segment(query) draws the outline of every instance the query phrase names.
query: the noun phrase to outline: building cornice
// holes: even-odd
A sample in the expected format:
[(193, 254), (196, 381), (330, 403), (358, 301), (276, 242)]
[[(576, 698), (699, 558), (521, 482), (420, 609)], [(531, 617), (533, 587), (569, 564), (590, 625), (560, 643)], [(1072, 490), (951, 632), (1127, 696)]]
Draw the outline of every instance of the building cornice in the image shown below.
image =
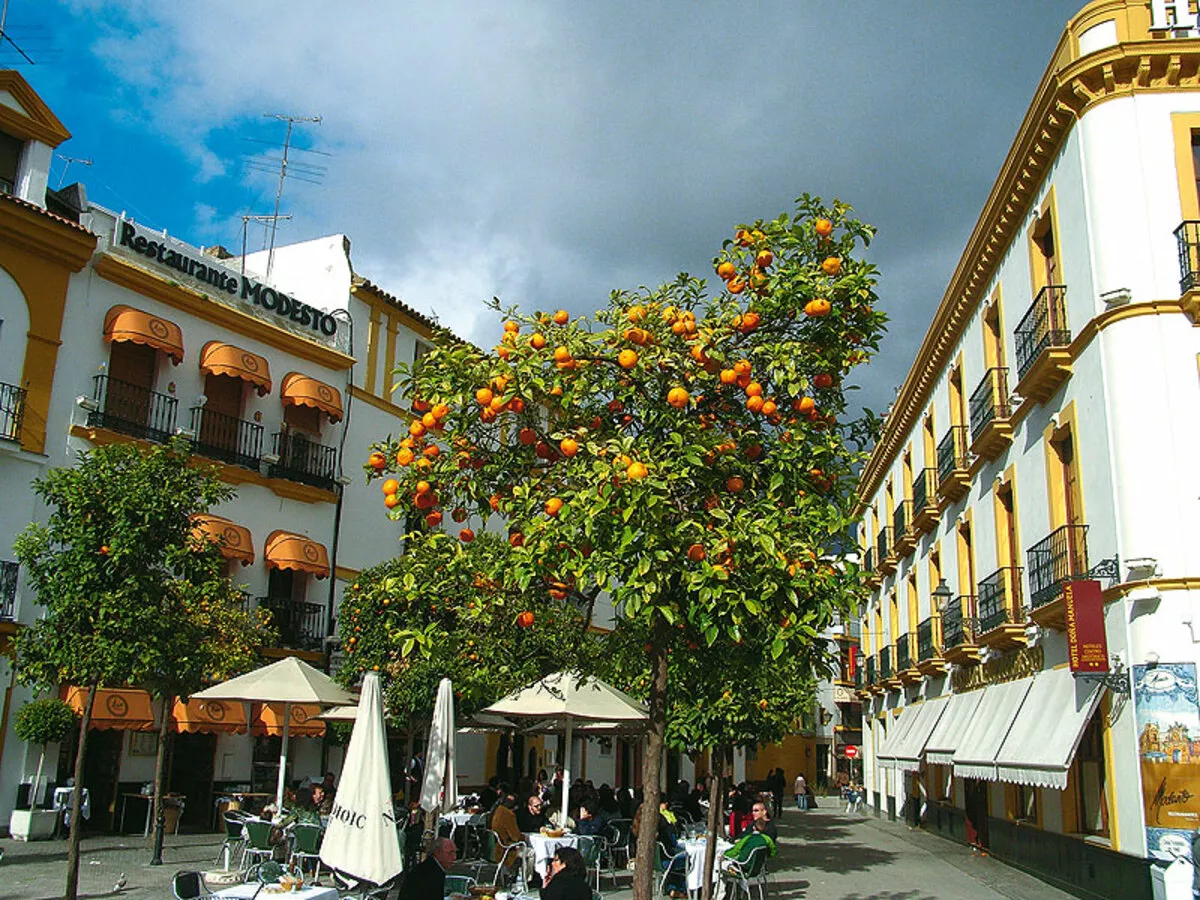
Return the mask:
[[(1149, 19), (1145, 5), (1128, 0), (1108, 0), (1089, 6), (1068, 24), (1045, 72), (924, 339), (889, 414), (881, 436), (863, 470), (858, 487), (860, 506), (868, 505), (923, 412), (964, 331), (984, 299), (1004, 254), (1017, 236), (1049, 170), (1076, 121), (1099, 103), (1136, 94), (1200, 90), (1200, 39), (1127, 40), (1129, 34), (1147, 34)], [(1078, 59), (1078, 35), (1106, 17), (1116, 20), (1120, 43)]]
[(0, 242), (53, 262), (72, 272), (81, 271), (96, 249), (96, 236), (79, 225), (17, 198), (5, 195), (0, 202)]

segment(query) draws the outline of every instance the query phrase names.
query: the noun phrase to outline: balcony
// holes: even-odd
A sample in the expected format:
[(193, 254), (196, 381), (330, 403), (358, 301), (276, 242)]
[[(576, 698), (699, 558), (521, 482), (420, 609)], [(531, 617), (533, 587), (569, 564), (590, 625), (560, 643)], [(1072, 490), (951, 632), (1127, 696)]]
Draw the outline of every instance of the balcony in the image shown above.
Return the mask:
[(942, 654), (942, 643), (940, 631), (940, 621), (935, 615), (925, 619), (919, 623), (917, 633), (917, 668), (924, 675), (934, 675), (943, 673), (949, 668)]
[(11, 622), (15, 620), (16, 597), (17, 591), (19, 563), (11, 561), (0, 561), (0, 622)]
[(912, 527), (917, 534), (925, 533), (933, 530), (937, 525), (939, 514), (937, 494), (938, 470), (932, 466), (921, 470), (914, 479), (912, 493)]
[(881, 580), (878, 570), (876, 550), (873, 546), (864, 552), (863, 557), (862, 569), (866, 585), (872, 588), (878, 586)]
[(902, 683), (909, 684), (920, 682), (921, 674), (915, 665), (913, 654), (913, 633), (907, 633), (900, 636), (894, 645), (896, 676)]
[(1186, 220), (1180, 224), (1175, 231), (1180, 267), (1180, 292), (1182, 296), (1181, 306), (1194, 323), (1200, 321), (1200, 251), (1200, 220)]
[(0, 440), (19, 442), (21, 430), (27, 392), (23, 389), (14, 385), (0, 383)]
[(876, 570), (882, 575), (890, 574), (895, 571), (897, 560), (893, 544), (891, 527), (885, 526), (880, 528), (876, 543), (877, 566)]
[(882, 693), (882, 688), (878, 682), (878, 669), (876, 657), (870, 656), (865, 659), (864, 664), (865, 673), (864, 676), (864, 688), (867, 693)]
[(993, 459), (1011, 443), (1013, 434), (1007, 379), (1007, 367), (996, 367), (988, 370), (980, 383), (970, 397), (969, 408), (971, 431), (971, 451), (986, 459)]
[(897, 690), (901, 687), (901, 682), (897, 675), (895, 664), (895, 657), (896, 649), (894, 645), (889, 645), (882, 648), (879, 657), (879, 675), (882, 686), (886, 689)]
[(261, 461), (263, 428), (259, 424), (246, 421), (201, 407), (192, 407), (191, 412), (191, 426), (194, 436), (192, 440), (194, 452), (210, 459), (256, 470)]
[(893, 529), (896, 557), (901, 558), (907, 555), (915, 548), (917, 541), (917, 532), (912, 528), (913, 508), (913, 500), (904, 500), (897, 503), (893, 516)]
[(1022, 397), (1040, 403), (1051, 398), (1072, 371), (1071, 356), (1068, 348), (1071, 341), (1071, 333), (1068, 326), (1065, 301), (1066, 285), (1048, 285), (1042, 288), (1014, 332), (1019, 381), (1014, 391)]
[(89, 413), (87, 421), (88, 428), (103, 428), (147, 441), (164, 442), (175, 433), (178, 401), (170, 395), (159, 393), (142, 386), (111, 378), (105, 374), (95, 375), (93, 398), (96, 408)]
[(1024, 646), (1027, 641), (1025, 629), (1026, 619), (1021, 590), (1021, 567), (1003, 567), (979, 582), (978, 591), (979, 642), (996, 650)]
[(302, 433), (277, 432), (273, 436), (273, 453), (279, 461), (271, 464), (267, 472), (270, 477), (283, 478), (327, 490), (333, 490), (337, 472), (337, 448), (313, 442)]
[(1079, 578), (1086, 578), (1089, 570), (1086, 536), (1088, 525), (1067, 525), (1059, 528), (1027, 551), (1027, 557), (1030, 587), (1030, 617), (1041, 626), (1065, 630), (1065, 602), (1063, 596), (1063, 587), (1066, 582)]
[(968, 492), (970, 486), (969, 459), (967, 426), (955, 425), (950, 428), (939, 444), (937, 450), (938, 472), (938, 495), (949, 503), (958, 499)]
[(325, 606), (286, 598), (268, 597), (257, 597), (256, 606), (267, 610), (271, 613), (272, 625), (278, 634), (280, 647), (308, 651), (321, 651), (326, 633)]
[(976, 595), (960, 595), (948, 603), (941, 615), (943, 651), (946, 661), (964, 665), (979, 663), (980, 658), (976, 611), (978, 607)]

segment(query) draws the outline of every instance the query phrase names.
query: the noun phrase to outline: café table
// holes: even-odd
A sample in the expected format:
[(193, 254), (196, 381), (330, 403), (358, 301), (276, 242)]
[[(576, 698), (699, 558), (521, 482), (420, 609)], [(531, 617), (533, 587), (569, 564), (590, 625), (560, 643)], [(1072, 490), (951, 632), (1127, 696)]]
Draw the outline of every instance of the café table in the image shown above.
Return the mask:
[(557, 837), (551, 837), (538, 833), (527, 833), (525, 838), (533, 853), (535, 870), (544, 879), (548, 873), (550, 860), (558, 848), (563, 846), (572, 847), (578, 847), (578, 836), (573, 834), (567, 834)]
[(458, 828), (467, 825), (474, 814), (464, 811), (454, 811), (440, 815), (439, 822), (448, 822), (451, 826), (450, 838), (452, 841)]
[(278, 900), (325, 900), (338, 900), (337, 888), (308, 885), (299, 890), (287, 891), (281, 890), (278, 885), (264, 885), (252, 882), (237, 885), (215, 892), (212, 896), (229, 900), (263, 900), (267, 898), (278, 898)]
[[(679, 843), (687, 851), (689, 858), (687, 881), (688, 893), (701, 891), (703, 883), (704, 862), (707, 845), (707, 837), (698, 837), (684, 840)], [(714, 873), (713, 882), (715, 888), (719, 886), (720, 880), (717, 874), (721, 856), (734, 845), (725, 840), (718, 838), (714, 860)]]

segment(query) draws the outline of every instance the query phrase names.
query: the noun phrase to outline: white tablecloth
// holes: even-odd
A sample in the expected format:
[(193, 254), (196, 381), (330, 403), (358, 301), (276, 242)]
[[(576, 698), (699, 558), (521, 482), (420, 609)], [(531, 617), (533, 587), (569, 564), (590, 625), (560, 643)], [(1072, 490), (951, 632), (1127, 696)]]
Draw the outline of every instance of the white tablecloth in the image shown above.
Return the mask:
[[(306, 886), (302, 890), (285, 892), (267, 893), (272, 885), (266, 885), (258, 894), (258, 900), (338, 900), (338, 894), (336, 889), (332, 887)], [(248, 900), (255, 897), (255, 892), (259, 889), (260, 885), (256, 883), (245, 883), (216, 892), (214, 896), (231, 900)]]
[(447, 814), (442, 814), (439, 818), (439, 822), (449, 822), (451, 826), (450, 838), (453, 839), (454, 835), (458, 828), (466, 825), (474, 815), (466, 812), (452, 812)]
[(535, 869), (543, 878), (548, 874), (549, 862), (559, 846), (578, 847), (578, 836), (569, 834), (558, 837), (547, 837), (538, 833), (526, 833), (526, 839), (533, 852)]
[[(687, 884), (689, 892), (702, 890), (704, 862), (706, 850), (707, 838), (694, 838), (679, 842), (687, 851), (689, 858)], [(714, 873), (722, 855), (732, 844), (722, 839), (718, 839), (714, 864)], [(718, 877), (714, 874), (714, 884), (717, 885), (719, 881)]]

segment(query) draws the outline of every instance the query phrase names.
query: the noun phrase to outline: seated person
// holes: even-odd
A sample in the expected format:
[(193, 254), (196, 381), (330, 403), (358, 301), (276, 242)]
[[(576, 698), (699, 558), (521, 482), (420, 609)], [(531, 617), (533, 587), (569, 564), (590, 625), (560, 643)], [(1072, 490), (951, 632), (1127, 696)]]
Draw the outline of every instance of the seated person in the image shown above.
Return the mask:
[(331, 814), (334, 798), (332, 794), (326, 793), (325, 788), (320, 783), (311, 789), (312, 791), (313, 802), (320, 815), (327, 816)]
[(501, 797), (500, 788), (501, 781), (500, 776), (496, 775), (491, 778), (483, 790), (479, 793), (479, 806), (486, 811), (490, 811)]
[(587, 866), (581, 853), (575, 848), (562, 846), (557, 848), (548, 865), (548, 872), (540, 890), (540, 900), (592, 900), (592, 891), (587, 879)]
[[(770, 810), (765, 799), (761, 798), (753, 803), (752, 812), (752, 820), (755, 828), (757, 828), (778, 845), (778, 835), (776, 823), (770, 817)], [(758, 828), (761, 821), (762, 827)]]
[(663, 857), (660, 863), (662, 871), (668, 872), (665, 887), (671, 898), (687, 897), (686, 873), (688, 860), (686, 851), (679, 843), (674, 823), (667, 816), (668, 797), (662, 792), (659, 799), (660, 810), (658, 815), (656, 840), (662, 849)]
[(290, 811), (275, 823), (280, 829), (296, 823), (321, 825), (320, 814), (314, 802), (315, 798), (313, 790), (307, 787), (301, 787), (296, 793)]
[(436, 838), (431, 845), (430, 852), (426, 859), (408, 871), (401, 887), (398, 900), (429, 900), (429, 898), (441, 898), (445, 896), (445, 876), (454, 863), (457, 855), (456, 847), (453, 842), (447, 838)]
[(749, 860), (751, 855), (757, 848), (766, 848), (765, 853), (773, 858), (777, 853), (777, 845), (764, 831), (766, 820), (762, 819), (756, 819), (751, 828), (730, 848), (722, 855), (721, 870), (731, 874), (736, 874), (736, 869), (727, 866), (726, 861), (734, 861), (745, 864)]
[(594, 836), (605, 834), (610, 818), (599, 807), (597, 800), (588, 798), (582, 803), (576, 830), (578, 834)]
[(532, 793), (527, 797), (524, 805), (516, 811), (517, 823), (521, 832), (526, 833), (534, 833), (539, 832), (541, 828), (549, 826), (550, 822), (543, 810), (543, 801), (540, 795), (536, 793)]
[(506, 852), (504, 847), (524, 841), (524, 836), (519, 827), (516, 813), (517, 801), (516, 796), (509, 791), (499, 800), (491, 817), (490, 827), (498, 839), (493, 852), (493, 861), (498, 863), (503, 860), (508, 873), (512, 873), (519, 862), (525, 861), (523, 872), (527, 872), (532, 859), (532, 852), (528, 847), (524, 847), (518, 852)]

